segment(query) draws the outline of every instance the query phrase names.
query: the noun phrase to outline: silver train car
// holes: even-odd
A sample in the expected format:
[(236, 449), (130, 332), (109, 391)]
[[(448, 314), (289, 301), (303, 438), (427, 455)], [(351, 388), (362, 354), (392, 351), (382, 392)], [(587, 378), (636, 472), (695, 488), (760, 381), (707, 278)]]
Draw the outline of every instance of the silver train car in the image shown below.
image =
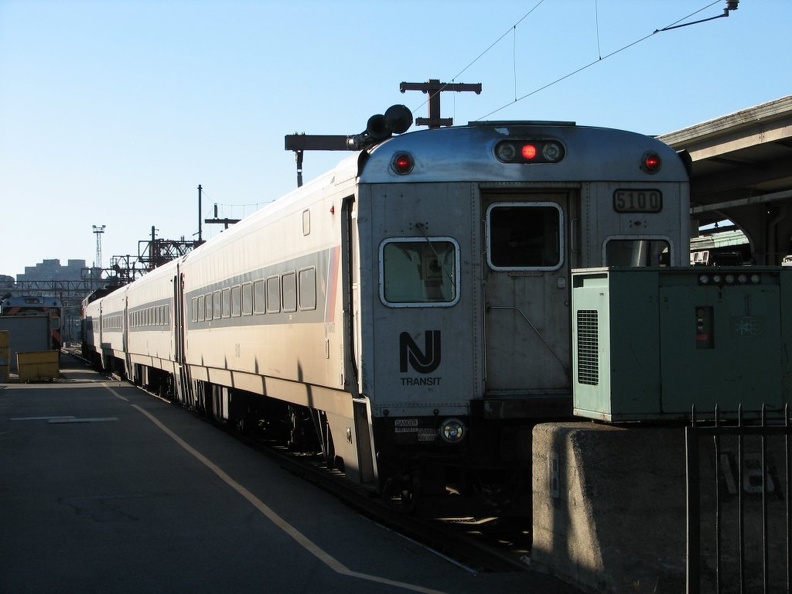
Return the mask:
[(529, 471), (531, 428), (538, 420), (571, 416), (571, 269), (592, 267), (683, 266), (689, 265), (689, 170), (680, 155), (654, 138), (629, 132), (557, 122), (482, 122), (464, 126), (415, 131), (386, 139), (343, 160), (335, 169), (268, 205), (195, 250), (127, 286), (85, 305), (85, 321), (94, 330), (85, 351), (95, 360), (241, 430), (266, 432), (295, 448), (321, 449), (329, 466), (341, 469), (347, 477), (407, 506), (436, 497), (461, 496), (458, 500), (495, 499), (520, 482), (519, 473)]

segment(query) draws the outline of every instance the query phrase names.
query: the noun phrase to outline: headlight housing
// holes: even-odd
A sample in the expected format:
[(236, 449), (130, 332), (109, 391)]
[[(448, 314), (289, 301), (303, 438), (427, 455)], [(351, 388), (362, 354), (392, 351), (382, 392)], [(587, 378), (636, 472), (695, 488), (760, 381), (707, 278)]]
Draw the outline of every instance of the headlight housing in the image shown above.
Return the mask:
[(455, 444), (459, 443), (464, 440), (466, 433), (466, 428), (464, 424), (460, 419), (454, 418), (450, 418), (444, 420), (441, 424), (439, 430), (440, 436), (446, 443)]

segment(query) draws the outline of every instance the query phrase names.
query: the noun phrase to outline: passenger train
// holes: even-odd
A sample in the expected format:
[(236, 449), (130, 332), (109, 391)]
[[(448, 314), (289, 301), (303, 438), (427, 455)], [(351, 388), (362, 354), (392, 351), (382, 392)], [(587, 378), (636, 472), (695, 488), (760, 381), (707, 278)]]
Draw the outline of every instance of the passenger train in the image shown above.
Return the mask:
[(407, 506), (435, 497), (460, 496), (465, 500), (506, 501), (523, 468), (530, 472), (530, 429), (539, 420), (572, 416), (571, 270), (590, 267), (688, 266), (689, 262), (689, 162), (659, 140), (637, 133), (558, 122), (499, 121), (378, 136), (327, 173), (266, 206), (188, 254), (111, 293), (84, 303), (84, 354), (96, 363), (241, 430), (263, 432), (295, 448), (320, 448), (328, 465), (344, 472), (346, 478)]

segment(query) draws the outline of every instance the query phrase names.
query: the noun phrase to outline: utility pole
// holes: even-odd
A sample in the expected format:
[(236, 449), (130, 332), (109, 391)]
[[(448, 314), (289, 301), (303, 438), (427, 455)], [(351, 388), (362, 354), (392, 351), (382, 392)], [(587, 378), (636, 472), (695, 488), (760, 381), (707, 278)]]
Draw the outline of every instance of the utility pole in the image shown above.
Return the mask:
[(200, 183), (197, 189), (198, 189), (198, 244), (202, 243), (202, 187)]
[(437, 79), (431, 79), (425, 83), (412, 83), (402, 82), (400, 85), (400, 90), (403, 94), (406, 91), (421, 91), (429, 94), (429, 118), (416, 118), (415, 125), (425, 125), (431, 128), (438, 128), (442, 126), (450, 126), (454, 123), (452, 118), (440, 118), (440, 93), (444, 91), (470, 91), (480, 94), (482, 89), (481, 83), (472, 84), (456, 83), (442, 83)]
[(205, 219), (204, 222), (208, 224), (224, 224), (224, 228), (227, 230), (229, 226), (234, 224), (240, 221), (242, 219), (224, 218), (218, 218), (218, 206), (215, 202), (214, 207), (214, 218), (209, 219)]

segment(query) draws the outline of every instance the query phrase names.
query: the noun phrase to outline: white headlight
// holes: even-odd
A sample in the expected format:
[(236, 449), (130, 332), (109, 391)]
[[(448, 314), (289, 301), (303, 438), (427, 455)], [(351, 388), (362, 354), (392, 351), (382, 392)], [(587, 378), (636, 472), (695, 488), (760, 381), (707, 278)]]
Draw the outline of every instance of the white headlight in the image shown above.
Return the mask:
[(464, 424), (459, 419), (453, 418), (444, 420), (440, 428), (440, 435), (447, 443), (459, 443), (464, 439), (466, 432)]

